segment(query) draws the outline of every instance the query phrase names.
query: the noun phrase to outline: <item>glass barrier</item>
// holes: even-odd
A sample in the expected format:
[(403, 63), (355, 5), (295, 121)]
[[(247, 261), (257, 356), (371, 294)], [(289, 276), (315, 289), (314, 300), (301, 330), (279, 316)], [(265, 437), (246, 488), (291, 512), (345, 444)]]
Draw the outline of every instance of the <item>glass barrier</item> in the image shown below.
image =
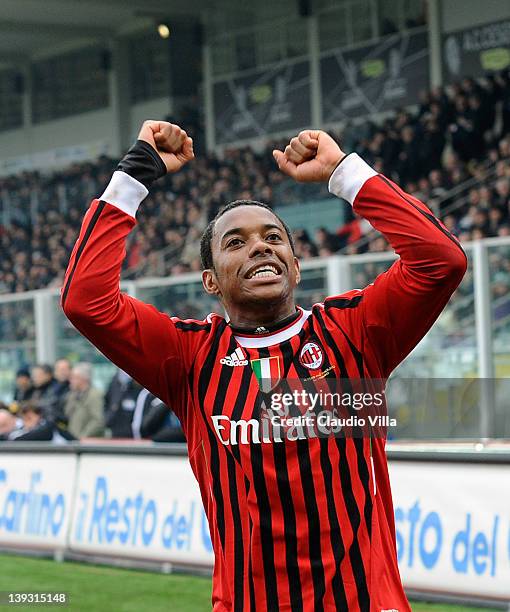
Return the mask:
[(504, 246), (488, 246), (489, 278), (492, 309), (491, 329), (492, 333), (494, 366), (496, 377), (510, 377), (510, 245)]
[(142, 286), (138, 286), (137, 291), (137, 297), (143, 301), (153, 304), (159, 310), (166, 313), (171, 316), (176, 316), (183, 319), (191, 318), (200, 320), (205, 318), (210, 312), (216, 312), (223, 315), (223, 310), (217, 299), (205, 293), (201, 281), (194, 275), (193, 280), (187, 282), (167, 284), (163, 284), (156, 280), (157, 285), (151, 286), (145, 281)]
[[(510, 379), (510, 245), (488, 246), (489, 284), (490, 288), (491, 316), (492, 354), (494, 369), (494, 375), (499, 379)], [(492, 425), (498, 436), (510, 437), (510, 427), (509, 394), (500, 392), (496, 389), (494, 396), (494, 414), (492, 420)]]
[(55, 347), (56, 359), (61, 358), (66, 358), (73, 363), (80, 361), (90, 362), (93, 366), (93, 384), (104, 391), (108, 385), (116, 370), (116, 366), (113, 364), (83, 336), (77, 331), (65, 315), (60, 306), (60, 296), (53, 296), (53, 307), (55, 336)]
[[(422, 378), (426, 377), (437, 378), (445, 377), (452, 378), (476, 375), (478, 362), (477, 357), (474, 305), (473, 269), (470, 249), (466, 249), (468, 257), (468, 270), (459, 287), (452, 297), (449, 303), (427, 335), (397, 369), (398, 375), (409, 377)], [(378, 256), (375, 261), (366, 256), (360, 257), (358, 262), (354, 257), (351, 265), (351, 275), (353, 287), (363, 288), (391, 266), (394, 258), (389, 254), (387, 258)]]
[(397, 370), (400, 375), (420, 377), (443, 378), (473, 377), (477, 375), (478, 365), (474, 303), (473, 268), (471, 252), (467, 249), (468, 263), (468, 269), (462, 281), (438, 319), (429, 332), (410, 355)]
[[(487, 333), (492, 333), (492, 357), (497, 380), (510, 379), (510, 240), (489, 239), (482, 241), (482, 251), (473, 251), (470, 245), (466, 245), (469, 264), (465, 277), (442, 314), (427, 335), (393, 374), (392, 379), (451, 380), (477, 378), (479, 371), (479, 363), (473, 271), (473, 257), (486, 249), (490, 290), (491, 320), (487, 322)], [(60, 309), (58, 296), (54, 290), (0, 297), (0, 400), (8, 401), (12, 398), (16, 370), (25, 365), (33, 365), (43, 355), (47, 362), (65, 356), (73, 362), (81, 360), (90, 361), (94, 366), (95, 384), (104, 389), (115, 371), (115, 366), (110, 363), (83, 337), (76, 331)], [(448, 436), (470, 436), (482, 431), (491, 431), (495, 434), (510, 436), (510, 414), (507, 409), (507, 394), (496, 387), (482, 389), (485, 398), (493, 396), (493, 402), (484, 400), (464, 411), (447, 404), (442, 413), (438, 402), (437, 422), (432, 423), (426, 410), (412, 412), (410, 399), (406, 404), (392, 402), (400, 417), (405, 416), (399, 436), (433, 437), (441, 432)], [(340, 288), (329, 288), (328, 282), (339, 281), (330, 266), (337, 266), (341, 279), (339, 286), (363, 288), (389, 267), (395, 259), (391, 253), (368, 253), (364, 255), (301, 261), (302, 279), (296, 291), (296, 303), (307, 309)], [(204, 292), (199, 274), (192, 274), (173, 279), (145, 279), (131, 283), (138, 297), (166, 313), (180, 317), (202, 319), (212, 312), (224, 313), (218, 301)], [(436, 385), (438, 397), (446, 398), (455, 384)], [(44, 319), (42, 329), (36, 330), (36, 314)], [(488, 416), (488, 425), (484, 430), (482, 420)], [(494, 411), (486, 406), (495, 406)]]
[(295, 294), (296, 300), (296, 304), (306, 309), (310, 309), (313, 304), (324, 301), (328, 294), (327, 269), (325, 265), (324, 266), (307, 268), (302, 266), (301, 271), (301, 280)]
[[(215, 312), (224, 316), (224, 311), (217, 299), (205, 293), (201, 280), (195, 275), (188, 282), (172, 283), (154, 281), (157, 285), (151, 286), (147, 280), (137, 287), (137, 297), (143, 301), (153, 304), (159, 310), (171, 316), (182, 318), (204, 319), (209, 313)], [(320, 265), (303, 262), (301, 270), (301, 281), (296, 291), (296, 303), (304, 308), (309, 308), (316, 302), (323, 301), (327, 293), (327, 271), (326, 264)]]
[[(388, 383), (385, 394), (388, 402), (388, 415), (396, 424), (388, 429), (389, 439), (425, 439), (429, 440), (464, 439), (484, 437), (482, 433), (488, 407), (487, 397), (491, 394), (499, 398), (508, 397), (510, 390), (510, 379), (486, 379), (465, 377), (449, 378), (408, 378), (397, 375), (392, 377)], [(489, 432), (489, 437), (506, 437), (505, 430), (492, 428)]]
[(0, 302), (0, 400), (6, 402), (11, 401), (14, 391), (15, 374), (19, 368), (32, 365), (36, 362), (36, 347), (34, 301), (33, 297), (24, 297), (20, 294), (19, 299)]

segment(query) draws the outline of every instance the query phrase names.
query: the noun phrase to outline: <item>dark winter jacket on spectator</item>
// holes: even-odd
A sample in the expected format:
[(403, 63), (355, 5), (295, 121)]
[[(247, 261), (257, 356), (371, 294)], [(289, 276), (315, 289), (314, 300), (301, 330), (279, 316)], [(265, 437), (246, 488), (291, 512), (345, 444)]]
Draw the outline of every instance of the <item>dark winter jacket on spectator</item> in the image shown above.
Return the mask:
[(128, 375), (121, 371), (115, 374), (110, 384), (105, 395), (104, 407), (105, 409), (105, 426), (110, 429), (112, 438), (133, 438), (132, 425), (133, 415), (135, 410), (137, 397), (142, 389), (142, 387)]
[(178, 419), (170, 408), (158, 398), (145, 389), (141, 390), (138, 396), (132, 423), (133, 438), (139, 438), (150, 439), (156, 442), (185, 442), (185, 437)]

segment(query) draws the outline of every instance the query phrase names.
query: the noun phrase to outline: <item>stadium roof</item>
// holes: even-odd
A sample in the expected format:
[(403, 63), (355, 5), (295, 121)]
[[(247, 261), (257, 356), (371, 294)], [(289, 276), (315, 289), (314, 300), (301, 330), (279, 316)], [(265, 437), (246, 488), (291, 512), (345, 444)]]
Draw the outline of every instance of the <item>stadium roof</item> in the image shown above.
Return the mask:
[[(222, 9), (230, 13), (246, 12), (247, 8), (237, 0), (26, 0), (0, 0), (0, 64), (18, 64), (26, 60), (53, 54), (71, 43), (84, 42), (108, 38), (151, 26), (154, 21), (186, 16), (206, 16)], [(264, 0), (257, 5), (266, 4)]]

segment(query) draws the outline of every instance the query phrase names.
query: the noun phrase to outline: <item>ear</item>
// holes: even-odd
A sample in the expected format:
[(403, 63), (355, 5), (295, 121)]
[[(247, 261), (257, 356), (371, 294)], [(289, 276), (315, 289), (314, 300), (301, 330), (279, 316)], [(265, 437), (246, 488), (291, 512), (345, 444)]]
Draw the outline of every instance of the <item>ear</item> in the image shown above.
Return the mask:
[(202, 271), (202, 280), (203, 286), (205, 290), (208, 294), (213, 295), (221, 296), (221, 292), (217, 282), (216, 276), (213, 270), (207, 269)]
[(300, 282), (301, 277), (300, 272), (300, 263), (298, 258), (294, 256), (293, 260), (295, 268), (296, 280), (296, 284), (297, 286)]

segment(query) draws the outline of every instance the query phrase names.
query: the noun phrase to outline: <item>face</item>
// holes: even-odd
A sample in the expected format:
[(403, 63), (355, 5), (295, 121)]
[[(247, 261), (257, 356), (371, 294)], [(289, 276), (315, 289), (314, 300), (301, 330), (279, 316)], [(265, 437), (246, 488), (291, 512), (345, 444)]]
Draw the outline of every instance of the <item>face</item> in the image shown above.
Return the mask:
[(0, 413), (0, 434), (8, 434), (14, 429), (16, 421), (15, 417), (6, 410), (1, 408)]
[(71, 370), (69, 362), (65, 359), (61, 359), (56, 362), (54, 368), (54, 377), (60, 382), (64, 382), (68, 380), (70, 375)]
[(24, 427), (29, 429), (34, 427), (40, 422), (41, 418), (39, 414), (31, 410), (25, 412), (22, 416)]
[(37, 366), (32, 369), (32, 377), (35, 386), (39, 386), (45, 384), (52, 377), (45, 370)]
[(229, 305), (245, 305), (254, 304), (270, 306), (292, 300), (293, 291), (299, 281), (299, 263), (293, 252), (285, 230), (273, 212), (257, 206), (241, 206), (224, 214), (216, 223), (211, 243), (214, 265), (214, 269), (204, 271), (203, 276), (204, 287), (208, 293), (218, 295), (229, 312)]
[(31, 382), (30, 378), (24, 375), (22, 375), (16, 377), (16, 385), (18, 389), (23, 390), (30, 388)]
[(80, 391), (84, 390), (87, 386), (87, 380), (77, 371), (73, 369), (70, 375), (70, 386), (71, 390), (76, 391)]

